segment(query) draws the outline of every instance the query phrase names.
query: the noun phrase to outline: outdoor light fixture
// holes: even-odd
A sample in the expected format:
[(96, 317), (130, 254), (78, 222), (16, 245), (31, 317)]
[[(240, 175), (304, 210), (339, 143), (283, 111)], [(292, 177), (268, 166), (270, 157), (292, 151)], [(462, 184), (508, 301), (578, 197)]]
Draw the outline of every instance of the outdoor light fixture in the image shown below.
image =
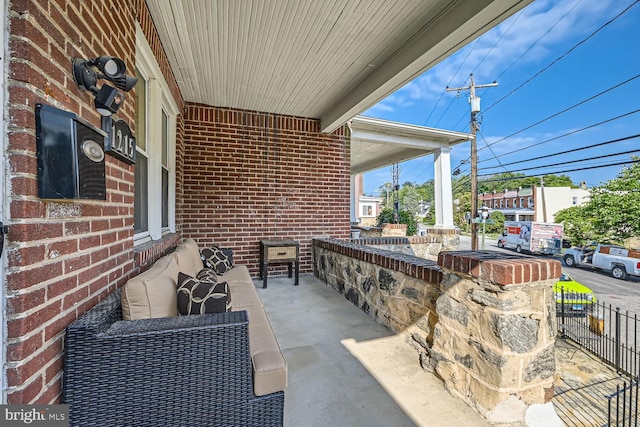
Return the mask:
[[(126, 67), (122, 59), (110, 56), (101, 56), (94, 59), (81, 59), (77, 58), (73, 59), (72, 64), (73, 77), (78, 86), (93, 93), (95, 97), (95, 106), (98, 112), (104, 116), (109, 116), (117, 112), (124, 99), (125, 95), (118, 91), (116, 88), (126, 92), (130, 91), (136, 84), (138, 80), (136, 77), (126, 75)], [(113, 83), (115, 87), (110, 85), (104, 84), (98, 89), (97, 84), (98, 80), (107, 80)]]
[(109, 116), (117, 112), (121, 104), (124, 99), (125, 95), (118, 91), (115, 87), (104, 84), (95, 94), (94, 104), (98, 112), (103, 116)]

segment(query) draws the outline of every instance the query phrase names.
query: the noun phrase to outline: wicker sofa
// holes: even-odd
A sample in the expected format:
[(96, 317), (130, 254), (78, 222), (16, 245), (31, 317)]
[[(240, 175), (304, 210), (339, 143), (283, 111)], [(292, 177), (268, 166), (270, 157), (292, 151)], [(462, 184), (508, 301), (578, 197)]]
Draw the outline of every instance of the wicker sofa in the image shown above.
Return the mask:
[(66, 332), (63, 386), (63, 401), (70, 405), (70, 426), (77, 426), (265, 426), (279, 426), (283, 425), (284, 391), (287, 385), (287, 366), (254, 285), (245, 266), (236, 266), (218, 279), (229, 282), (233, 310), (225, 313), (176, 316), (176, 279), (178, 270), (194, 276), (202, 266), (197, 245), (193, 240), (186, 240), (173, 253), (158, 260), (151, 269), (129, 280), (123, 288), (110, 295), (68, 327)]

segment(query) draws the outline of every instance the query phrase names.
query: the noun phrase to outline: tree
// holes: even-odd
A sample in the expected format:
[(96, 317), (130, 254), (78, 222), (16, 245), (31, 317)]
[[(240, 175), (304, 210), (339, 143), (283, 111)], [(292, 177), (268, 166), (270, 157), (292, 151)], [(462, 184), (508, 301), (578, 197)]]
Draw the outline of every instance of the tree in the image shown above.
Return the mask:
[(564, 237), (570, 239), (575, 246), (580, 246), (590, 241), (595, 239), (591, 218), (583, 206), (574, 206), (558, 211), (555, 215), (555, 223), (562, 223), (564, 227)]
[[(540, 186), (540, 177), (528, 177), (521, 173), (517, 173), (507, 172), (478, 179), (478, 189), (479, 193), (490, 193), (494, 191), (501, 192), (507, 189), (529, 188), (533, 185)], [(543, 176), (543, 182), (546, 187), (568, 187), (575, 188), (578, 186), (572, 182), (569, 176), (565, 175), (554, 175), (552, 174)]]
[(401, 210), (404, 210), (414, 215), (419, 214), (419, 204), (421, 200), (419, 193), (416, 187), (410, 183), (405, 183), (399, 192), (399, 197)]
[(385, 208), (392, 208), (394, 199), (393, 188), (392, 183), (386, 182), (378, 188), (378, 193), (379, 191), (380, 196), (383, 200), (382, 207)]
[(458, 226), (462, 230), (468, 231), (469, 224), (467, 222), (467, 213), (471, 211), (471, 192), (466, 192), (464, 193), (458, 193), (454, 201), (453, 212), (454, 220), (454, 224)]
[(489, 233), (501, 233), (504, 228), (505, 217), (503, 213), (499, 211), (492, 211), (489, 218), (493, 220), (493, 224), (486, 224), (486, 231)]
[(584, 207), (586, 215), (593, 221), (593, 232), (599, 240), (621, 243), (628, 238), (640, 236), (640, 222), (637, 215), (640, 211), (640, 162), (640, 156), (631, 156), (637, 162), (622, 169), (615, 179), (605, 182), (601, 187), (592, 188), (589, 203)]
[[(406, 235), (409, 236), (415, 235), (417, 228), (417, 223), (414, 216), (410, 213), (402, 209), (399, 213), (399, 224), (407, 224), (407, 230)], [(394, 210), (386, 208), (381, 211), (377, 218), (377, 226), (379, 227), (386, 223), (394, 223)]]
[(559, 211), (555, 216), (556, 221), (564, 224), (565, 235), (572, 239), (577, 245), (593, 240), (601, 242), (622, 243), (629, 238), (640, 236), (640, 223), (637, 219), (638, 212), (640, 212), (640, 156), (631, 156), (635, 163), (628, 167), (624, 167), (616, 178), (606, 182), (602, 185), (591, 189), (590, 199), (583, 207), (576, 206)]

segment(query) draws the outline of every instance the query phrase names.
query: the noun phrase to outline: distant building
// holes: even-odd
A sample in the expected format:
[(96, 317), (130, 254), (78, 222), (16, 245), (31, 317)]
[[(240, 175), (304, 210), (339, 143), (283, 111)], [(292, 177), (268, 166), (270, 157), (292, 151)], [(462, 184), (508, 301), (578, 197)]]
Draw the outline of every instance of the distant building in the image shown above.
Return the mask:
[(376, 224), (377, 217), (380, 212), (380, 207), (383, 201), (382, 198), (363, 195), (363, 175), (359, 174), (354, 177), (354, 205), (352, 223), (356, 223), (362, 226), (372, 226)]
[(572, 206), (579, 206), (585, 204), (590, 197), (585, 183), (581, 183), (580, 188), (562, 187), (542, 187), (534, 185), (528, 188), (520, 188), (516, 190), (510, 190), (506, 189), (502, 192), (482, 193), (478, 195), (479, 206), (487, 206), (491, 210), (501, 211), (505, 216), (505, 220), (513, 220), (548, 222), (555, 222), (555, 214), (559, 211)]

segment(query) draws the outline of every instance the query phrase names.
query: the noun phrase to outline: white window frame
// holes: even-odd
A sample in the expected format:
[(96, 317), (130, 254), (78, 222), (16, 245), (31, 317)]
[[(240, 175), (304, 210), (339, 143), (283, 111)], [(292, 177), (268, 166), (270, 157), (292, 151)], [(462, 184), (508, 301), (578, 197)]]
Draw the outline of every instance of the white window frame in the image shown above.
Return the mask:
[[(149, 192), (147, 200), (148, 204), (148, 231), (134, 234), (134, 244), (138, 245), (153, 240), (159, 240), (164, 234), (175, 232), (175, 203), (176, 181), (175, 173), (176, 151), (176, 129), (179, 110), (152, 51), (139, 25), (136, 22), (136, 65), (140, 73), (148, 81), (147, 96), (148, 100), (147, 109), (147, 122), (148, 186)], [(167, 116), (167, 122), (168, 130), (167, 135), (169, 147), (168, 159), (169, 171), (169, 216), (168, 227), (162, 227), (162, 210), (156, 208), (162, 204), (162, 132), (161, 127), (163, 110)]]
[[(376, 213), (375, 204), (373, 203), (361, 203), (361, 217), (371, 218), (372, 217), (376, 217)], [(364, 208), (367, 207), (371, 208), (371, 215), (364, 214)]]

